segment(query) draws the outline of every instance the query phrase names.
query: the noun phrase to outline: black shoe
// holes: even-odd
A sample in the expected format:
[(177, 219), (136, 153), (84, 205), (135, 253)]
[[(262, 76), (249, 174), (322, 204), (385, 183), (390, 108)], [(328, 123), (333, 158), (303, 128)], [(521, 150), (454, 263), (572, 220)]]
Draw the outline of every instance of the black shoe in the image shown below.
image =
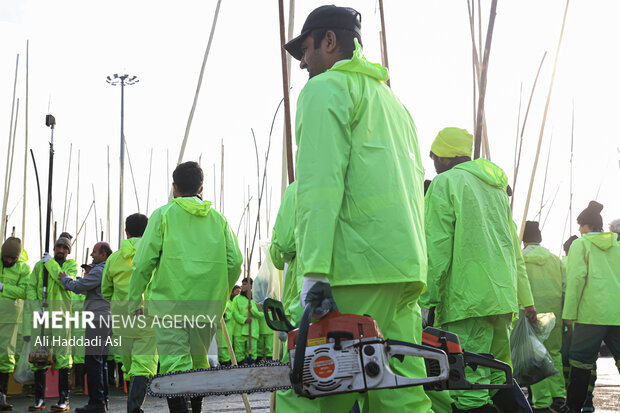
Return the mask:
[(203, 399), (202, 395), (197, 397), (192, 397), (190, 400), (191, 405), (192, 413), (201, 413)]
[(172, 398), (167, 398), (167, 401), (170, 413), (189, 413), (189, 412), (186, 401), (184, 397), (176, 397)]
[(84, 406), (76, 409), (75, 412), (78, 413), (106, 413), (107, 409), (105, 405), (101, 404), (88, 404)]
[(28, 411), (38, 411), (45, 410), (46, 408), (44, 399), (35, 399), (35, 401), (34, 405), (29, 406)]
[(36, 411), (45, 410), (45, 402), (44, 397), (46, 385), (46, 369), (43, 370), (36, 370), (34, 373), (34, 377), (35, 381), (34, 385), (35, 401), (34, 405), (29, 406), (28, 411)]
[(554, 413), (559, 413), (560, 410), (565, 403), (565, 399), (563, 398), (553, 398), (553, 402), (552, 403), (549, 407), (549, 410)]
[(142, 406), (144, 402), (146, 395), (148, 383), (148, 378), (144, 376), (136, 376), (132, 378), (129, 392), (127, 402), (127, 413), (143, 413)]
[(6, 401), (6, 394), (2, 393), (0, 393), (0, 411), (12, 411), (13, 409), (13, 405), (8, 404)]
[(59, 392), (59, 399), (58, 403), (52, 406), (51, 409), (52, 411), (63, 412), (70, 410), (69, 402), (70, 386), (70, 369), (64, 368), (59, 370), (59, 380), (58, 384)]

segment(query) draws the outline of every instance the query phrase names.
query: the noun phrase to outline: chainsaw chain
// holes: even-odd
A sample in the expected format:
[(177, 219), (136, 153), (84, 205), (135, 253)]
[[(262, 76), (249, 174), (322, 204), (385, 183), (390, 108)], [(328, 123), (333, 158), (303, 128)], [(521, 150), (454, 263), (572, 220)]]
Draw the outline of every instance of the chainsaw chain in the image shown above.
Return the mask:
[[(270, 361), (260, 364), (228, 366), (223, 366), (206, 369), (196, 369), (158, 374), (153, 377), (153, 379), (160, 377), (188, 373), (226, 370), (269, 367), (284, 366), (290, 366), (287, 364), (275, 361)], [(286, 390), (291, 388), (291, 386), (281, 386), (277, 387), (273, 387), (250, 390), (234, 390), (223, 392), (184, 393), (178, 393), (173, 396), (175, 397), (226, 396), (236, 394), (248, 394), (262, 392), (271, 392), (279, 390)], [(150, 382), (149, 380), (148, 394), (157, 397), (170, 397), (170, 395), (155, 392), (151, 390)]]

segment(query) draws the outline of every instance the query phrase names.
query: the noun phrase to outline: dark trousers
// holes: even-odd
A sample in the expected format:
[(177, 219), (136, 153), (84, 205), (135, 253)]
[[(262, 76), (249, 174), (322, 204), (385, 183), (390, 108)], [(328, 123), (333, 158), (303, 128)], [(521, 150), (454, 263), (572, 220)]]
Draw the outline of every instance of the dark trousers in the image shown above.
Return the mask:
[(108, 349), (107, 340), (111, 333), (110, 329), (97, 318), (94, 322), (95, 328), (86, 327), (85, 336), (90, 345), (85, 347), (85, 364), (87, 379), (89, 398), (89, 405), (104, 405), (108, 397), (108, 370), (107, 361)]
[(89, 404), (103, 405), (106, 401), (108, 393), (108, 376), (107, 355), (85, 355), (85, 361), (89, 398)]

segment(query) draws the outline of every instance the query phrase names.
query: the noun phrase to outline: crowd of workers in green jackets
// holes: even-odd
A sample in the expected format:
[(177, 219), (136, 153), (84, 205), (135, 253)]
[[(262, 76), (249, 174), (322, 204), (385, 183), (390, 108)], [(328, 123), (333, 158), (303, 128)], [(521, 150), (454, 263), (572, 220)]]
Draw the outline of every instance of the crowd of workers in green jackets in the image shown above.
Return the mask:
[[(542, 246), (542, 233), (537, 222), (527, 221), (521, 245), (510, 207), (511, 190), (503, 169), (486, 159), (472, 159), (473, 136), (464, 129), (450, 127), (439, 131), (429, 150), (438, 176), (425, 185), (417, 131), (410, 114), (385, 83), (389, 78), (387, 69), (364, 59), (361, 38), (361, 16), (355, 9), (324, 5), (310, 13), (299, 36), (283, 46), (311, 75), (297, 102), (296, 133), (297, 148), (296, 181), (286, 189), (273, 230), (269, 255), (275, 267), (283, 271), (283, 305), (292, 324), (298, 327), (303, 307), (311, 306), (315, 320), (338, 308), (342, 313), (371, 314), (386, 338), (420, 344), (423, 325), (433, 325), (457, 334), (464, 349), (511, 363), (510, 339), (513, 323), (520, 312), (534, 324), (538, 313), (554, 313), (557, 325), (544, 343), (559, 374), (530, 386), (528, 402), (517, 382), (512, 389), (427, 392), (420, 386), (332, 395), (315, 399), (298, 398), (293, 390), (277, 391), (276, 409), (282, 412), (410, 411), (415, 412), (542, 412), (571, 413), (592, 410), (592, 390), (600, 344), (605, 341), (620, 368), (620, 316), (616, 302), (620, 294), (620, 246), (617, 220), (604, 232), (601, 204), (593, 200), (577, 217), (581, 237), (568, 239), (563, 260)], [(126, 236), (117, 252), (99, 242), (93, 249), (93, 263), (86, 266), (83, 281), (77, 280), (78, 265), (70, 257), (72, 237), (64, 232), (55, 241), (52, 255), (46, 253), (31, 271), (21, 241), (13, 236), (3, 242), (0, 278), (0, 411), (12, 409), (6, 398), (9, 374), (14, 370), (21, 347), (19, 334), (32, 343), (39, 334), (31, 325), (46, 289), (50, 310), (77, 310), (147, 319), (212, 307), (219, 318), (213, 327), (201, 328), (188, 327), (120, 328), (111, 333), (123, 338), (121, 347), (110, 350), (120, 357), (129, 387), (127, 412), (141, 413), (148, 380), (156, 374), (211, 367), (207, 349), (217, 333), (219, 364), (248, 363), (267, 361), (273, 356), (274, 333), (267, 327), (259, 304), (252, 299), (252, 279), (246, 276), (238, 287), (243, 258), (236, 238), (225, 217), (201, 197), (204, 175), (197, 162), (184, 162), (173, 171), (173, 199), (147, 217), (136, 213), (126, 219)], [(69, 411), (69, 370), (80, 361), (81, 349), (52, 344), (60, 397), (53, 411)], [(414, 377), (426, 375), (424, 360), (414, 357), (389, 363), (396, 374)], [(168, 397), (171, 413), (201, 412), (203, 397)], [(50, 365), (35, 365), (35, 402), (32, 411), (45, 409), (45, 374)], [(503, 378), (485, 368), (465, 369), (470, 382), (500, 383)], [(104, 389), (100, 394), (77, 412), (107, 412)], [(46, 330), (45, 336), (70, 337), (93, 332), (73, 330), (66, 325)], [(93, 374), (101, 375), (99, 370), (88, 371), (89, 388)], [(430, 316), (422, 318), (422, 306)], [(285, 349), (281, 361), (289, 361)]]

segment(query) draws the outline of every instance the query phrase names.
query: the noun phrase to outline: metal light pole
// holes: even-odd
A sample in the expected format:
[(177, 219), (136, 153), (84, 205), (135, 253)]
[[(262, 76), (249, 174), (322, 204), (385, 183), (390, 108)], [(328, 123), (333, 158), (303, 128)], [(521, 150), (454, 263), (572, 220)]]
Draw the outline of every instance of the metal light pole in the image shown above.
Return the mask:
[(120, 249), (123, 230), (123, 193), (124, 171), (124, 151), (125, 147), (124, 132), (124, 87), (132, 85), (138, 82), (137, 76), (130, 76), (126, 74), (121, 75), (115, 74), (111, 76), (107, 76), (106, 81), (113, 86), (121, 85), (121, 126), (120, 149), (120, 177), (119, 200), (119, 231), (118, 246)]

